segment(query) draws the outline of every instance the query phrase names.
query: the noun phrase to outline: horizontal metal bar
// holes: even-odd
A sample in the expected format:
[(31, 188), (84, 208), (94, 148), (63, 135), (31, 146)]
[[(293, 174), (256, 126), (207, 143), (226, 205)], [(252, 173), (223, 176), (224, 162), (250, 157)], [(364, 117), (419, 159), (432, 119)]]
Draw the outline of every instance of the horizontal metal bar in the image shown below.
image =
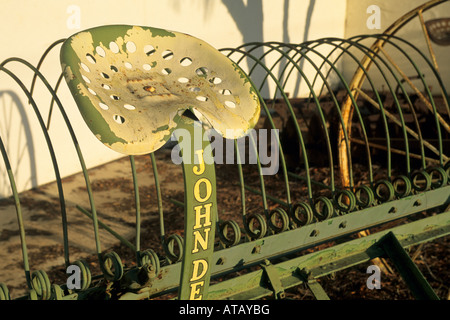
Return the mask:
[(218, 273), (228, 272), (233, 269), (259, 263), (265, 259), (270, 258), (274, 258), (288, 254), (288, 253), (306, 249), (313, 246), (384, 223), (408, 216), (414, 213), (433, 208), (450, 202), (450, 186), (445, 187), (396, 200), (382, 204), (359, 211), (353, 212), (346, 215), (334, 217), (321, 222), (317, 222), (303, 227), (249, 242), (242, 243), (238, 246), (228, 248), (216, 252), (217, 257), (217, 261), (221, 260), (221, 264), (212, 270)]
[[(450, 211), (406, 224), (365, 237), (353, 240), (316, 252), (283, 262), (274, 265), (284, 289), (302, 284), (304, 280), (299, 270), (308, 270), (315, 279), (328, 274), (371, 260), (384, 254), (383, 250), (379, 248), (378, 243), (387, 233), (392, 232), (404, 248), (450, 234)], [(218, 283), (210, 287), (209, 299), (249, 299), (260, 298), (272, 294), (271, 290), (262, 285), (263, 270), (259, 270)]]
[[(278, 234), (265, 237), (261, 239), (242, 243), (236, 246), (216, 251), (213, 256), (212, 276), (214, 277), (259, 264), (266, 259), (272, 259), (312, 247), (331, 240), (391, 221), (419, 212), (450, 203), (450, 185), (433, 190), (410, 196), (351, 213), (301, 227)], [(178, 277), (180, 270), (180, 264), (174, 264), (161, 268), (162, 276), (154, 280), (152, 287), (152, 293), (160, 292), (172, 289), (178, 286)]]

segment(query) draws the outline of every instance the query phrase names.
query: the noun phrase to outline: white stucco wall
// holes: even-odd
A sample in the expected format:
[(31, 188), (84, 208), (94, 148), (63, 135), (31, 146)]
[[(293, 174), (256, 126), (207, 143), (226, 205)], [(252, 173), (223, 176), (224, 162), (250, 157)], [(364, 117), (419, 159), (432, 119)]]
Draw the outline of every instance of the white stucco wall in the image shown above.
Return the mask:
[[(45, 49), (56, 40), (67, 37), (81, 30), (104, 24), (130, 24), (151, 26), (184, 32), (205, 40), (217, 48), (232, 47), (251, 41), (280, 41), (297, 43), (307, 40), (329, 36), (344, 37), (346, 0), (326, 0), (314, 1), (286, 0), (282, 1), (266, 0), (113, 0), (106, 1), (94, 0), (2, 0), (0, 7), (0, 61), (10, 57), (20, 57), (36, 65)], [(17, 84), (0, 71), (0, 133), (8, 153), (19, 191), (55, 180), (53, 167), (40, 126), (26, 97)], [(104, 147), (91, 133), (82, 120), (66, 86), (63, 82), (58, 93), (71, 120), (88, 167), (99, 165), (122, 156)], [(57, 109), (53, 115), (49, 132), (59, 161), (59, 168), (63, 177), (81, 170), (71, 139)], [(41, 69), (53, 87), (60, 73), (59, 46), (50, 53)], [(39, 83), (35, 89), (34, 96), (46, 123), (51, 97), (43, 85)], [(33, 73), (19, 63), (10, 63), (5, 66), (15, 73), (29, 89)], [(9, 184), (3, 162), (0, 160), (0, 196), (10, 195)]]
[[(347, 4), (345, 34), (345, 38), (349, 38), (356, 35), (365, 34), (376, 34), (381, 33), (405, 14), (428, 2), (425, 0), (399, 0), (394, 2), (385, 0), (348, 0)], [(404, 39), (416, 46), (426, 57), (431, 58), (422, 29), (419, 18), (416, 16), (399, 30), (395, 35)], [(450, 81), (449, 46), (443, 46), (432, 42), (432, 46), (438, 65), (441, 77), (444, 84), (450, 90)], [(416, 64), (419, 70), (425, 75), (425, 79), (427, 83), (431, 88), (434, 94), (440, 94), (439, 86), (431, 70), (420, 55), (416, 53), (413, 49), (409, 48), (407, 52)], [(439, 4), (423, 12), (424, 21), (440, 18), (446, 18), (450, 17), (450, 0)], [(386, 45), (386, 49), (388, 53), (398, 65), (408, 76), (412, 77), (416, 74), (410, 63), (402, 54)], [(366, 23), (375, 12), (371, 10), (368, 14), (367, 9), (371, 6), (377, 6), (379, 9), (379, 28), (369, 28)], [(350, 79), (355, 69), (355, 64), (350, 62), (349, 58), (344, 59), (344, 74)], [(372, 73), (373, 79), (379, 90), (384, 81), (377, 75)], [(421, 90), (423, 90), (423, 86), (419, 80), (414, 80), (413, 83)], [(410, 92), (412, 92), (408, 85), (404, 87)], [(366, 81), (365, 87), (369, 87)]]

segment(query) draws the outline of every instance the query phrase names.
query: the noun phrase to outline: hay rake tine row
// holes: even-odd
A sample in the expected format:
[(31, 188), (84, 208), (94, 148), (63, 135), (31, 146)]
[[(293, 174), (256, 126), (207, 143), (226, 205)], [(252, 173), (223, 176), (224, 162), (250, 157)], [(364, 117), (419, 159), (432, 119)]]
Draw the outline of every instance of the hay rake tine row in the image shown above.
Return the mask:
[[(5, 72), (15, 80), (27, 96), (35, 112), (41, 126), (42, 131), (46, 139), (48, 148), (51, 155), (55, 170), (56, 180), (58, 187), (62, 219), (65, 259), (66, 267), (71, 264), (69, 260), (68, 245), (67, 221), (64, 196), (62, 187), (62, 183), (58, 168), (57, 162), (50, 138), (46, 132), (47, 128), (44, 123), (37, 106), (32, 96), (31, 92), (27, 90), (24, 84), (10, 71), (3, 66), (6, 64), (14, 61), (24, 64), (34, 72), (35, 76), (41, 79), (49, 91), (57, 105), (65, 121), (78, 155), (86, 183), (87, 190), (91, 207), (92, 218), (94, 229), (95, 238), (100, 265), (104, 265), (106, 263), (115, 265), (119, 276), (121, 263), (116, 254), (112, 253), (107, 254), (106, 258), (101, 257), (101, 246), (99, 241), (98, 222), (92, 191), (85, 163), (76, 137), (69, 120), (59, 99), (43, 75), (39, 71), (39, 70), (23, 59), (15, 58), (11, 58), (2, 62), (1, 71)], [(28, 280), (29, 288), (36, 288), (35, 291), (43, 291), (38, 287), (46, 288), (46, 292), (39, 294), (40, 298), (48, 298), (50, 295), (49, 291), (51, 290), (46, 283), (48, 283), (48, 278), (42, 270), (39, 270), (34, 278), (37, 281), (32, 280)], [(105, 267), (106, 273), (113, 277), (110, 267)], [(26, 250), (22, 249), (25, 255), (26, 257)], [(29, 273), (28, 266), (25, 273)], [(34, 88), (34, 81), (31, 88)], [(28, 265), (27, 261), (24, 265)]]
[[(334, 176), (331, 172), (331, 182), (329, 188), (330, 188), (334, 191)], [(295, 69), (299, 70), (299, 66), (297, 62), (293, 62), (291, 58), (289, 58), (291, 63), (293, 64), (292, 69), (297, 68)], [(315, 102), (319, 111), (322, 115), (322, 125), (324, 121), (323, 117), (317, 97), (316, 98)], [(277, 88), (275, 94), (279, 90), (283, 91), (281, 90), (285, 87), (283, 86), (285, 85), (277, 84)], [(330, 144), (329, 139), (327, 139), (328, 151), (330, 154)], [(308, 183), (308, 188), (311, 189), (310, 184), (311, 186), (311, 183), (310, 178), (307, 178)], [(255, 45), (266, 46), (271, 46), (271, 44), (257, 44)], [(304, 154), (307, 151), (303, 147), (304, 144), (302, 144), (302, 150)], [(284, 97), (286, 102), (289, 107), (289, 102), (286, 97)], [(320, 73), (317, 67), (313, 64), (313, 65), (319, 73)], [(299, 135), (302, 141), (303, 141), (303, 137), (302, 139), (301, 134), (300, 132)], [(310, 61), (309, 57), (305, 56), (304, 57)], [(267, 52), (269, 52), (274, 49), (273, 47)], [(301, 53), (298, 49), (296, 53)], [(304, 77), (306, 76), (302, 75), (302, 79), (306, 78)], [(292, 110), (290, 110), (292, 115), (294, 114)], [(273, 78), (275, 77), (272, 73), (271, 76)], [(286, 83), (288, 79), (288, 76), (285, 80)], [(331, 163), (330, 167), (332, 167), (332, 161), (331, 159)], [(264, 79), (265, 82), (267, 77), (267, 75)], [(305, 163), (307, 163), (307, 159), (305, 159)], [(287, 65), (283, 68), (287, 68), (288, 64)], [(281, 46), (282, 44), (276, 43)], [(307, 85), (311, 88), (310, 84)], [(290, 46), (290, 49), (292, 49), (292, 46)], [(286, 56), (284, 53), (282, 54)], [(262, 86), (264, 83), (260, 85)], [(251, 44), (254, 45), (256, 44)], [(284, 74), (284, 69), (283, 72)], [(289, 74), (291, 73), (290, 71)], [(348, 138), (347, 141), (348, 143)]]
[[(409, 168), (410, 168), (409, 161), (409, 152), (408, 148), (406, 130), (406, 126), (403, 119), (401, 111), (399, 107), (399, 102), (394, 96), (395, 100), (395, 104), (400, 115), (400, 122), (402, 129), (406, 141), (405, 143), (407, 159), (406, 160), (407, 164), (406, 169), (407, 167), (407, 175), (410, 176), (411, 172)], [(382, 110), (386, 131), (387, 136), (389, 137), (388, 132), (386, 121), (386, 114), (384, 113), (384, 109), (380, 109)], [(389, 158), (388, 159), (388, 172), (392, 171), (390, 169), (390, 164), (391, 162)], [(250, 44), (254, 47), (248, 51), (254, 50), (254, 48), (261, 44)], [(378, 94), (377, 100), (378, 98), (379, 104), (383, 105)], [(393, 181), (391, 177), (389, 172), (388, 174), (389, 181)], [(359, 116), (362, 127), (364, 128), (364, 124)], [(423, 163), (425, 158), (423, 152), (423, 150), (422, 153), (422, 157)], [(424, 140), (419, 138), (420, 144), (421, 142), (422, 145)], [(388, 82), (389, 88), (390, 89), (392, 93), (392, 87), (391, 87)], [(375, 60), (375, 64), (376, 63), (378, 68), (380, 69), (380, 67)], [(353, 59), (358, 62), (358, 60), (354, 56)], [(395, 75), (392, 70), (393, 69), (388, 69), (392, 72), (391, 73)], [(385, 61), (383, 59), (383, 64), (387, 65)], [(442, 151), (440, 151), (438, 155), (442, 155)], [(388, 150), (390, 149), (389, 144), (387, 148)], [(397, 81), (400, 85), (402, 84), (398, 81), (397, 77)], [(373, 180), (371, 177), (370, 181), (373, 182)], [(370, 162), (370, 154), (368, 157)], [(366, 146), (369, 146), (369, 143), (367, 143)], [(329, 39), (325, 39), (326, 42)], [(347, 49), (345, 52), (348, 53)], [(226, 50), (230, 50), (232, 49), (228, 49)], [(373, 83), (372, 86), (374, 88)], [(404, 90), (402, 86), (402, 90)], [(320, 75), (320, 73), (317, 74)]]
[[(331, 171), (331, 183), (332, 182), (330, 187), (333, 192), (334, 190), (334, 176), (332, 173), (334, 171)], [(311, 190), (311, 180), (307, 178), (308, 189)], [(281, 89), (285, 86), (282, 86), (277, 83), (277, 90), (283, 90)], [(320, 111), (320, 107), (316, 97), (316, 105)], [(327, 140), (328, 146), (328, 151), (330, 147), (329, 137)], [(302, 143), (303, 154), (307, 153), (306, 152)], [(294, 64), (292, 68), (296, 67), (298, 70), (298, 64)], [(308, 164), (307, 159), (305, 159), (305, 166)], [(271, 77), (274, 78), (274, 76), (271, 72), (267, 72), (270, 73)], [(267, 45), (269, 46), (271, 44), (256, 44), (259, 45)], [(283, 167), (285, 167), (285, 165), (283, 160), (282, 158)], [(288, 105), (289, 107), (289, 101), (285, 100)], [(300, 139), (303, 140), (301, 136), (301, 132), (300, 134)], [(331, 163), (330, 167), (332, 168), (332, 160)], [(294, 114), (292, 110), (289, 111), (292, 111), (291, 114)], [(324, 121), (323, 116), (322, 117), (322, 121)], [(307, 85), (311, 88), (310, 84)], [(302, 78), (305, 78), (304, 74)], [(309, 198), (312, 198), (311, 194)], [(288, 66), (287, 64), (285, 68)], [(254, 59), (256, 58), (251, 57)], [(287, 80), (288, 79), (284, 80), (287, 81)], [(287, 97), (284, 98), (287, 99)], [(265, 81), (266, 77), (264, 80)]]
[[(89, 217), (94, 222), (94, 231), (96, 235), (96, 244), (99, 249), (98, 231), (98, 227), (95, 225), (99, 224), (123, 243), (136, 252), (137, 265), (141, 266), (146, 256), (150, 255), (152, 259), (155, 259), (156, 255), (151, 249), (142, 253), (140, 251), (140, 201), (134, 157), (130, 155), (130, 162), (132, 174), (135, 198), (136, 214), (136, 246), (131, 245), (128, 241), (115, 232), (110, 228), (99, 221), (98, 220), (96, 214), (96, 210), (94, 210), (94, 215), (78, 205), (78, 209)], [(33, 77), (30, 92), (32, 96), (34, 89), (38, 75), (37, 70), (38, 72), (49, 52), (58, 45), (63, 43), (66, 39), (65, 38), (54, 42), (49, 46), (41, 57), (37, 65), (35, 73)], [(63, 72), (58, 78), (52, 93), (52, 97), (50, 105), (47, 123), (47, 130), (49, 130), (51, 118), (53, 111), (53, 106), (55, 102), (55, 98), (57, 91), (64, 76)], [(72, 136), (74, 137), (73, 131), (71, 128), (70, 123), (66, 115), (65, 117), (66, 123), (68, 126)], [(90, 182), (86, 181), (89, 186), (88, 193), (92, 199), (91, 202), (93, 202), (92, 191), (91, 192)], [(86, 178), (87, 176), (87, 171), (83, 163), (82, 168)], [(46, 82), (45, 78), (39, 75), (42, 80)], [(81, 152), (79, 152), (79, 157), (82, 157)], [(117, 259), (116, 264), (121, 262)], [(152, 163), (154, 159), (152, 153)], [(61, 105), (59, 109), (63, 109)], [(80, 161), (84, 163), (84, 159)], [(46, 83), (47, 87), (50, 86)]]
[[(36, 70), (39, 71), (46, 58), (51, 51), (58, 45), (63, 43), (63, 42), (67, 39), (63, 38), (52, 43), (44, 52), (39, 60), (38, 64), (36, 66)], [(52, 99), (50, 105), (48, 117), (47, 122), (47, 130), (49, 130), (51, 117), (53, 111), (54, 99), (52, 95)], [(31, 84), (30, 89), (30, 94), (33, 95), (34, 90), (36, 82), (38, 76), (37, 73), (34, 73)], [(58, 79), (53, 90), (54, 93), (56, 94), (60, 84), (63, 78), (63, 74), (62, 72)]]
[[(16, 81), (28, 98), (35, 111), (43, 132), (47, 139), (47, 145), (53, 159), (60, 200), (63, 231), (65, 263), (66, 267), (70, 265), (68, 245), (67, 221), (62, 183), (53, 147), (49, 135), (43, 131), (48, 131), (54, 103), (56, 102), (62, 114), (72, 138), (77, 152), (85, 179), (91, 207), (90, 211), (77, 205), (77, 208), (91, 219), (93, 223), (98, 259), (105, 275), (113, 280), (119, 280), (123, 274), (123, 267), (119, 257), (115, 252), (110, 252), (103, 255), (99, 238), (99, 224), (123, 243), (136, 252), (137, 264), (141, 265), (149, 259), (156, 264), (157, 257), (153, 250), (149, 249), (141, 253), (139, 244), (140, 230), (140, 211), (138, 187), (134, 161), (134, 157), (130, 155), (130, 163), (132, 172), (136, 206), (136, 237), (137, 245), (133, 245), (110, 228), (98, 220), (95, 204), (86, 166), (77, 140), (69, 120), (56, 93), (64, 74), (59, 77), (53, 90), (48, 82), (39, 70), (47, 54), (57, 45), (66, 39), (62, 39), (52, 44), (46, 51), (40, 60), (37, 67), (32, 66), (29, 62), (19, 58), (11, 58), (2, 62), (1, 69)], [(35, 289), (31, 292), (32, 298), (49, 299), (50, 293), (47, 276), (43, 270), (37, 271), (30, 276), (29, 264), (28, 260), (22, 214), (19, 197), (14, 180), (10, 180), (16, 204), (20, 232), (22, 239), (22, 249), (25, 273), (29, 289)], [(48, 117), (47, 126), (45, 126), (37, 106), (32, 96), (37, 78), (42, 81), (52, 96)], [(7, 63), (16, 62), (24, 64), (34, 72), (31, 88), (27, 90), (24, 84), (9, 70), (4, 67)], [(2, 144), (2, 155), (7, 166), (10, 179), (14, 179), (3, 143)], [(83, 284), (87, 288), (90, 283), (90, 271), (83, 266), (83, 273), (88, 282)], [(169, 241), (164, 240), (164, 234), (162, 230), (162, 240), (166, 248), (171, 246), (174, 237), (169, 237)], [(176, 261), (180, 261), (182, 252), (179, 256), (174, 256), (173, 251), (169, 249), (172, 258)], [(183, 238), (175, 237), (178, 246), (182, 247)], [(151, 154), (153, 164), (155, 164), (153, 154)], [(75, 264), (83, 265), (78, 260)], [(41, 292), (36, 296), (34, 291)]]
[[(64, 199), (58, 167), (50, 139), (46, 133), (45, 127), (36, 104), (30, 93), (25, 86), (16, 75), (3, 66), (9, 62), (16, 61), (24, 64), (35, 71), (41, 78), (50, 90), (49, 86), (45, 79), (36, 69), (27, 62), (21, 59), (12, 58), (2, 62), (0, 69), (12, 78), (20, 87), (27, 96), (29, 101), (33, 108), (46, 138), (48, 148), (54, 164), (55, 174), (57, 181), (61, 208), (61, 212), (64, 240), (64, 253), (66, 265), (69, 264), (67, 229), (67, 224)], [(22, 251), (24, 262), (24, 269), (31, 298), (37, 298), (36, 294), (43, 297), (49, 297), (51, 288), (48, 285), (48, 279), (44, 271), (40, 270), (33, 272), (30, 276), (30, 272), (24, 232), (23, 220), (20, 205), (19, 196), (16, 189), (13, 176), (10, 177), (10, 182), (14, 198), (16, 199), (15, 204), (18, 217), (20, 234), (21, 232)], [(9, 160), (3, 155), (5, 163), (7, 163), (7, 167), (10, 167)], [(13, 174), (9, 169), (11, 175)]]
[[(433, 299), (437, 296), (402, 248), (448, 235), (448, 212), (429, 217), (304, 255), (300, 253), (392, 221), (407, 219), (416, 213), (438, 211), (448, 204), (450, 164), (445, 140), (449, 133), (449, 121), (438, 111), (437, 103), (428, 84), (431, 79), (437, 81), (447, 113), (450, 115), (448, 95), (440, 75), (421, 12), (443, 2), (435, 0), (421, 7), (418, 14), (431, 56), (431, 60), (413, 44), (395, 35), (400, 26), (414, 17), (414, 12), (406, 14), (406, 21), (395, 23), (382, 34), (357, 36), (347, 39), (331, 37), (295, 44), (276, 42), (253, 42), (201, 56), (210, 60), (209, 68), (197, 66), (197, 75), (189, 79), (197, 85), (180, 95), (210, 122), (206, 101), (227, 98), (222, 84), (214, 82), (216, 78), (227, 84), (226, 77), (214, 68), (235, 79), (229, 99), (239, 98), (237, 83), (247, 86), (240, 99), (254, 98), (265, 117), (265, 124), (273, 136), (258, 136), (252, 132), (245, 138), (230, 137), (238, 180), (236, 188), (240, 203), (235, 206), (238, 217), (222, 219), (217, 205), (215, 165), (208, 162), (211, 141), (202, 141), (200, 147), (183, 135), (195, 136), (199, 124), (179, 113), (172, 119), (184, 132), (174, 131), (171, 123), (164, 139), (173, 135), (181, 149), (184, 190), (184, 201), (178, 201), (169, 194), (168, 201), (184, 209), (184, 234), (173, 233), (165, 224), (164, 188), (157, 165), (156, 148), (143, 153), (127, 150), (127, 143), (138, 149), (147, 137), (131, 142), (134, 138), (119, 138), (114, 148), (105, 131), (96, 136), (107, 146), (128, 156), (135, 214), (134, 243), (109, 227), (106, 221), (100, 221), (87, 168), (71, 123), (57, 94), (65, 73), (60, 74), (52, 88), (40, 70), (51, 50), (63, 43), (61, 60), (72, 68), (66, 78), (81, 112), (99, 112), (116, 137), (125, 137), (129, 126), (144, 130), (134, 123), (146, 118), (152, 126), (152, 117), (148, 117), (145, 103), (140, 102), (124, 112), (118, 128), (111, 118), (116, 102), (97, 108), (103, 92), (93, 86), (95, 93), (86, 103), (87, 84), (99, 81), (94, 74), (107, 64), (116, 65), (115, 59), (124, 53), (135, 60), (125, 40), (121, 44), (119, 35), (129, 31), (137, 49), (144, 44), (142, 26), (112, 26), (102, 43), (103, 53), (92, 42), (93, 54), (78, 50), (84, 46), (69, 46), (67, 39), (57, 40), (49, 46), (35, 67), (23, 59), (11, 58), (1, 62), (0, 70), (14, 81), (26, 96), (40, 125), (53, 165), (60, 204), (65, 266), (78, 265), (82, 272), (82, 288), (77, 290), (51, 284), (45, 270), (31, 272), (19, 193), (4, 142), (0, 136), (0, 148), (14, 199), (29, 299), (90, 299), (100, 294), (106, 297), (116, 293), (119, 299), (148, 299), (178, 292), (178, 299), (213, 298), (253, 299), (271, 295), (277, 299), (286, 297), (284, 290), (304, 282), (317, 299), (329, 299), (317, 280), (321, 276), (347, 268), (353, 264), (378, 258), (388, 259), (396, 266), (417, 298)], [(102, 274), (93, 276), (84, 260), (70, 261), (69, 234), (65, 198), (57, 159), (49, 132), (55, 103), (58, 107), (74, 144), (85, 182), (90, 208), (75, 206), (93, 222), (96, 254)], [(152, 170), (162, 255), (143, 244), (143, 212), (137, 154), (145, 154)], [(179, 48), (156, 61), (165, 67), (166, 74), (148, 78), (131, 68), (124, 69), (130, 92), (122, 91), (120, 99), (133, 99), (141, 81), (145, 92), (144, 97), (158, 106), (159, 84), (188, 70), (177, 55)], [(126, 267), (116, 252), (102, 249), (99, 229), (105, 229), (134, 253), (136, 267)], [(272, 191), (272, 178), (264, 174), (266, 150), (257, 149), (268, 139), (276, 146), (270, 151), (279, 155), (278, 189)], [(50, 93), (51, 99), (46, 124), (33, 96), (38, 78)], [(316, 159), (309, 149), (313, 129), (319, 137), (325, 179), (313, 176)], [(426, 131), (414, 100), (408, 95), (407, 84), (425, 105), (434, 131)], [(30, 90), (6, 65), (13, 62), (25, 65), (33, 74)], [(294, 80), (296, 90), (306, 89), (308, 93), (301, 106), (295, 105), (286, 90)], [(276, 117), (291, 121), (293, 140), (287, 142), (277, 126)], [(346, 57), (358, 70), (350, 82), (338, 66)], [(136, 280), (142, 270), (150, 278), (139, 291), (122, 285)], [(162, 44), (173, 43), (169, 31), (148, 28)], [(248, 142), (248, 152), (256, 157), (248, 167), (240, 139)], [(159, 51), (155, 49), (141, 54), (132, 64), (141, 64)], [(220, 278), (251, 267), (260, 268), (226, 281)], [(289, 147), (286, 143), (296, 144), (295, 169), (288, 158)], [(356, 165), (363, 164), (367, 167), (364, 181), (357, 181)], [(194, 49), (199, 40), (172, 33)], [(178, 87), (168, 85), (169, 96), (185, 84), (185, 78), (178, 78)], [(238, 99), (237, 103), (225, 111), (242, 117)], [(7, 286), (0, 283), (0, 299), (10, 299)], [(408, 63), (401, 70), (389, 48)], [(374, 135), (368, 115), (376, 117), (378, 136)], [(89, 126), (93, 132), (104, 129), (97, 118)], [(378, 161), (383, 162), (381, 175), (373, 169)], [(246, 176), (247, 168), (255, 171), (255, 181)], [(103, 76), (114, 88), (115, 75)], [(314, 77), (307, 78), (305, 67), (313, 68)], [(405, 164), (397, 168), (396, 155), (400, 155)], [(423, 93), (412, 83), (412, 79), (424, 86)], [(157, 63), (148, 68), (144, 70), (156, 74)], [(271, 99), (264, 99), (261, 92), (268, 89)], [(193, 94), (204, 95), (204, 99), (190, 100)], [(152, 132), (156, 135), (166, 127), (159, 125)], [(375, 150), (383, 150), (381, 160), (377, 160)], [(82, 80), (83, 69), (88, 73), (89, 81)], [(376, 75), (386, 89), (379, 90)], [(232, 67), (227, 71), (220, 69), (230, 62)], [(117, 52), (113, 52), (112, 42), (120, 46)], [(293, 186), (300, 183), (303, 191), (299, 192)], [(434, 79), (424, 77), (429, 69)], [(246, 64), (249, 70), (246, 75), (241, 69)], [(220, 122), (211, 121), (212, 127), (220, 126)], [(132, 115), (138, 109), (143, 118)], [(356, 155), (351, 149), (360, 144)], [(193, 57), (201, 53), (192, 48)], [(426, 141), (431, 132), (435, 140)], [(315, 122), (308, 119), (312, 110)], [(108, 48), (109, 36), (115, 36)]]
[[(21, 207), (13, 172), (11, 166), (3, 141), (0, 136), (0, 148), (2, 155), (7, 171), (9, 180), (13, 195), (15, 206), (16, 214), (21, 242), (21, 246), (22, 256), (24, 267), (26, 281), (29, 289), (31, 286), (31, 282), (30, 273), (26, 243), (26, 238)], [(6, 286), (2, 284), (2, 288), (3, 294), (8, 295), (8, 292)]]
[[(238, 48), (234, 49), (227, 48), (220, 51), (230, 51), (229, 56), (236, 52), (242, 54), (243, 56), (240, 60), (246, 56), (250, 58), (263, 68), (275, 83), (278, 88), (282, 88), (282, 86), (275, 76), (266, 66), (261, 63), (261, 60), (255, 57), (247, 52)], [(311, 184), (311, 180), (309, 175), (309, 171), (306, 150), (303, 138), (299, 128), (298, 123), (294, 122), (295, 129), (299, 137), (305, 166), (306, 182), (307, 183), (308, 195), (311, 200), (312, 197)], [(281, 153), (280, 157), (283, 170), (283, 177), (285, 181), (285, 185), (288, 193), (289, 187), (285, 162), (282, 153), (282, 146), (279, 139), (278, 133), (276, 132), (276, 136), (278, 143), (278, 147)], [(272, 119), (268, 107), (260, 95), (261, 103), (268, 119), (271, 125), (272, 129), (276, 129)], [(292, 107), (290, 107), (290, 103), (282, 90), (282, 94), (287, 102), (290, 112), (293, 113)]]
[[(53, 162), (56, 178), (58, 182), (58, 188), (60, 199), (62, 221), (65, 238), (64, 243), (66, 264), (68, 261), (68, 253), (66, 221), (65, 208), (65, 204), (63, 200), (63, 194), (58, 166), (56, 160), (53, 148), (51, 144), (49, 136), (48, 136), (37, 106), (31, 95), (21, 80), (17, 76), (4, 66), (9, 61), (14, 61), (10, 59), (3, 62), (0, 67), (0, 71), (2, 71), (12, 78), (27, 96), (30, 102), (43, 131), (51, 157)], [(30, 277), (29, 265), (25, 240), (24, 236), (21, 236), (22, 246), (22, 252), (24, 259), (25, 272), (29, 289), (34, 288), (35, 291), (42, 293), (43, 296), (49, 296), (48, 279), (43, 271), (39, 271), (33, 272)], [(17, 190), (14, 190), (14, 180), (10, 178), (11, 186), (13, 189), (14, 197), (17, 198), (15, 203), (18, 216), (19, 225), (21, 234), (24, 233), (23, 219), (21, 216), (21, 212), (18, 200)], [(11, 167), (8, 160), (4, 156), (4, 161), (8, 163), (7, 166)], [(25, 63), (27, 66), (31, 66), (26, 61), (17, 60)]]
[[(421, 145), (421, 156), (423, 167), (426, 167), (425, 162), (426, 157), (424, 155), (423, 145), (426, 144), (427, 147), (434, 152), (439, 155), (439, 151), (437, 150), (431, 145), (421, 137), (421, 130), (417, 120), (417, 117), (413, 108), (410, 100), (403, 86), (401, 81), (399, 81), (397, 77), (388, 64), (383, 59), (379, 57), (377, 53), (373, 51), (370, 52), (376, 55), (380, 61), (381, 60), (386, 67), (391, 71), (392, 76), (394, 76), (397, 81), (399, 88), (401, 88), (404, 95), (407, 100), (409, 107), (410, 105), (410, 110), (414, 116), (416, 126), (418, 134), (411, 130), (402, 123), (400, 123), (402, 130), (406, 130), (418, 140)], [(357, 88), (358, 93), (360, 93), (365, 99), (367, 96), (361, 90)], [(375, 107), (379, 108), (379, 104), (372, 100), (370, 100)], [(393, 96), (397, 105), (398, 105), (398, 101), (395, 94)], [(409, 168), (409, 157), (407, 157), (407, 168)], [(358, 41), (365, 39), (365, 37), (359, 37)], [(396, 119), (389, 116), (389, 114), (385, 114), (392, 119)], [(410, 152), (406, 152), (407, 156)], [(338, 58), (334, 61), (336, 62)], [(362, 65), (359, 66), (362, 67)], [(403, 119), (403, 117), (400, 118)]]

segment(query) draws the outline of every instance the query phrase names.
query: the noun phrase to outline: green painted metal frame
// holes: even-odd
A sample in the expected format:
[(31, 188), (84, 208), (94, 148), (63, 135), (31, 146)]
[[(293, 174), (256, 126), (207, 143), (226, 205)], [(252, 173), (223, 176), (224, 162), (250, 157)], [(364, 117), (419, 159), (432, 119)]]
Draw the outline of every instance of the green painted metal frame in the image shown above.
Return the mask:
[[(384, 250), (379, 246), (383, 236), (390, 232), (394, 233), (395, 237), (399, 240), (403, 247), (407, 247), (448, 235), (450, 231), (450, 213), (446, 212), (426, 219), (422, 221), (415, 221), (392, 229), (354, 240), (312, 253), (285, 261), (274, 265), (283, 288), (287, 289), (304, 283), (303, 274), (305, 269), (315, 279), (385, 255)], [(240, 300), (257, 299), (273, 295), (271, 288), (263, 281), (264, 271), (258, 270), (234, 279), (223, 281), (210, 287), (210, 299), (233, 299)]]
[[(176, 130), (176, 137), (182, 149), (184, 186), (185, 192), (184, 204), (185, 216), (184, 245), (180, 286), (178, 298), (182, 300), (198, 300), (207, 299), (210, 279), (212, 260), (215, 244), (215, 234), (217, 214), (216, 181), (214, 164), (211, 149), (207, 148), (209, 141), (203, 141), (205, 131), (201, 123), (188, 119), (184, 119), (185, 121), (178, 129), (184, 129), (187, 135), (179, 135), (180, 130)], [(200, 138), (200, 141), (194, 141), (195, 137)], [(188, 142), (183, 141), (188, 138)]]

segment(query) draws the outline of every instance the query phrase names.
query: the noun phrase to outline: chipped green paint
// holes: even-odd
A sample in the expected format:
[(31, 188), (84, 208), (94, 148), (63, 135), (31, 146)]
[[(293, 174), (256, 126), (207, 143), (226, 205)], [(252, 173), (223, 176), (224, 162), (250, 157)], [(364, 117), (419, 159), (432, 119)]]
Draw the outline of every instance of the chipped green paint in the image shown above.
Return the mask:
[(162, 126), (155, 129), (157, 130), (152, 131), (155, 133), (161, 131), (170, 129), (169, 128), (169, 126), (167, 125)]
[[(68, 87), (75, 98), (81, 114), (84, 120), (95, 136), (105, 144), (109, 146), (115, 143), (126, 143), (126, 140), (122, 139), (116, 135), (104, 118), (97, 109), (91, 107), (92, 101), (86, 96), (80, 95), (78, 89), (81, 84), (77, 77), (75, 77), (69, 65), (63, 65), (64, 74), (67, 81), (74, 84)], [(75, 65), (78, 65), (80, 60), (75, 57), (73, 57)]]
[(156, 28), (150, 28), (152, 32), (152, 36), (155, 37), (176, 37), (175, 33), (172, 32), (167, 30)]

